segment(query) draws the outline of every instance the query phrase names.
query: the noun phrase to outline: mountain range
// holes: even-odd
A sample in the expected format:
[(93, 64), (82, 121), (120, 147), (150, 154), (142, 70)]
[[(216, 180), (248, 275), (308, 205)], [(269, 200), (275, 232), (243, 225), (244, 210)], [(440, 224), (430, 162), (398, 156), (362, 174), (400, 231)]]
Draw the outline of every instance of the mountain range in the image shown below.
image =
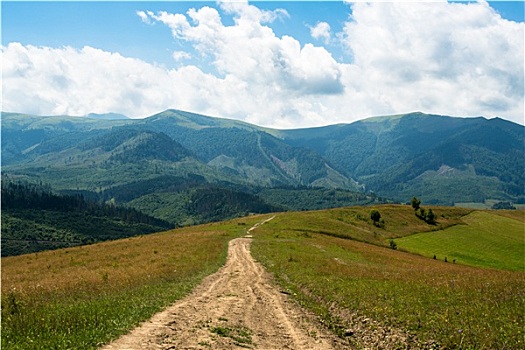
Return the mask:
[[(2, 175), (49, 184), (55, 191), (76, 192), (132, 206), (162, 219), (190, 223), (196, 219), (183, 215), (175, 220), (167, 212), (180, 212), (182, 207), (195, 206), (196, 199), (206, 202), (218, 197), (232, 201), (257, 203), (255, 207), (271, 203), (272, 208), (307, 209), (350, 204), (368, 203), (381, 197), (404, 203), (414, 196), (422, 198), (425, 203), (452, 205), (459, 202), (481, 202), (492, 199), (521, 203), (525, 197), (524, 168), (524, 126), (500, 119), (462, 118), (417, 113), (371, 118), (352, 123), (305, 129), (281, 130), (265, 128), (239, 121), (205, 116), (178, 110), (168, 110), (144, 119), (75, 117), (63, 116), (39, 116), (2, 112)], [(207, 213), (210, 218), (221, 209), (209, 207)], [(247, 206), (242, 208), (249, 213), (253, 207)]]

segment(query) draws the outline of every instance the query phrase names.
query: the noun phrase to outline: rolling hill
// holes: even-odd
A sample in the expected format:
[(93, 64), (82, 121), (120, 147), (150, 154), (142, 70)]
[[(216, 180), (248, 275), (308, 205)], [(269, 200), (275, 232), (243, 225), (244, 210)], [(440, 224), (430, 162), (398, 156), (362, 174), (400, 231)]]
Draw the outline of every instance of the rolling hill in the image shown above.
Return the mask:
[[(30, 242), (32, 252), (37, 244), (70, 248), (2, 258), (2, 346), (10, 348), (93, 348), (125, 332), (161, 308), (188, 293), (201, 279), (223, 265), (229, 240), (245, 235), (248, 228), (271, 217), (247, 214), (338, 207), (331, 210), (280, 213), (253, 232), (253, 254), (274, 276), (281, 289), (317, 315), (325, 325), (356, 347), (380, 347), (387, 343), (416, 348), (519, 348), (523, 342), (523, 317), (515, 312), (523, 308), (523, 211), (478, 211), (470, 209), (432, 206), (437, 221), (431, 225), (418, 218), (411, 207), (400, 205), (375, 206), (387, 197), (403, 202), (416, 195), (427, 203), (449, 204), (494, 199), (518, 203), (524, 201), (524, 127), (498, 119), (466, 119), (416, 113), (367, 119), (351, 124), (293, 130), (272, 130), (233, 120), (214, 118), (170, 109), (143, 120), (57, 116), (42, 117), (2, 112), (2, 177), (12, 183), (49, 184), (48, 191), (7, 188), (2, 201), (2, 240)], [(139, 236), (171, 226), (190, 225), (246, 215), (241, 219)], [(371, 221), (371, 210), (379, 210), (382, 220), (378, 226)], [(123, 239), (77, 247), (70, 246), (119, 237)], [(8, 246), (17, 255), (21, 246)], [(342, 208), (352, 204), (375, 205)]]
[[(125, 333), (192, 290), (204, 277), (218, 270), (225, 261), (228, 242), (234, 238), (243, 237), (252, 226), (259, 224), (250, 234), (253, 238), (251, 249), (253, 256), (272, 274), (281, 291), (318, 316), (324, 326), (340, 336), (354, 348), (381, 348), (460, 349), (464, 348), (517, 349), (523, 346), (523, 314), (525, 278), (523, 260), (510, 258), (503, 245), (520, 243), (512, 254), (518, 256), (523, 250), (522, 230), (525, 217), (523, 211), (484, 211), (447, 207), (432, 207), (438, 218), (436, 225), (430, 225), (416, 217), (412, 208), (406, 205), (383, 205), (370, 207), (351, 207), (328, 210), (258, 215), (223, 222), (183, 228), (154, 234), (47, 252), (2, 258), (2, 348), (19, 349), (65, 348), (93, 349)], [(402, 248), (404, 240), (421, 234), (428, 236), (446, 234), (450, 236), (443, 247), (435, 246), (419, 255), (389, 248), (388, 241), (395, 238)], [(465, 238), (448, 231), (458, 229), (468, 234), (488, 225), (499, 225), (497, 232), (501, 245), (491, 250), (491, 244), (461, 245)], [(432, 258), (430, 254), (447, 247), (457, 247), (449, 262)], [(376, 227), (370, 218), (371, 209), (379, 211), (384, 219), (384, 227)], [(507, 262), (494, 269), (493, 261)], [(480, 259), (480, 251), (486, 256)]]

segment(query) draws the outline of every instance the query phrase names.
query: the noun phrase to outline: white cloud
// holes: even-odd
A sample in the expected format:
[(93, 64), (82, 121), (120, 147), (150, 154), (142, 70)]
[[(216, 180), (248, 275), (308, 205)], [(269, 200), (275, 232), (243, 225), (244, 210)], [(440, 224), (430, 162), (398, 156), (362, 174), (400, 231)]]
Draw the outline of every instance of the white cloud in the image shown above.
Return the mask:
[[(427, 4), (375, 3), (354, 3), (352, 16), (338, 36), (352, 55), (354, 61), (348, 65), (337, 62), (325, 48), (308, 44), (302, 45), (292, 36), (277, 37), (268, 24), (289, 17), (285, 10), (266, 11), (245, 3), (221, 3), (220, 8), (233, 16), (233, 25), (224, 25), (218, 10), (207, 6), (180, 14), (162, 12), (138, 11), (137, 15), (147, 24), (162, 23), (169, 27), (175, 39), (185, 42), (214, 66), (215, 75), (193, 65), (184, 65), (176, 69), (169, 69), (118, 54), (87, 47), (81, 49), (40, 47), (11, 43), (2, 48), (3, 92), (3, 110), (41, 114), (61, 114), (82, 115), (88, 113), (118, 112), (134, 117), (145, 117), (168, 108), (178, 108), (204, 114), (241, 119), (260, 125), (289, 128), (348, 122), (368, 116), (400, 113), (418, 110), (431, 113), (470, 116), (500, 116), (523, 124), (523, 97), (524, 25), (504, 20), (485, 3), (431, 3)], [(186, 51), (173, 51), (173, 58), (181, 64), (190, 57)], [(318, 35), (321, 40), (326, 38), (319, 29)]]
[[(102, 113), (113, 111), (137, 118), (144, 117), (169, 108), (177, 108), (211, 115), (233, 117), (263, 124), (268, 124), (267, 115), (282, 117), (284, 110), (289, 112), (290, 117), (299, 116), (299, 110), (294, 107), (294, 97), (289, 96), (290, 102), (282, 100), (274, 92), (258, 86), (252, 87), (246, 82), (232, 75), (221, 78), (205, 73), (193, 65), (170, 70), (135, 59), (89, 47), (80, 50), (69, 47), (55, 49), (46, 47), (25, 46), (18, 43), (11, 43), (2, 48), (3, 72), (3, 110), (45, 115), (83, 115), (91, 112)], [(278, 126), (290, 126), (290, 120), (284, 118), (274, 124)]]
[(152, 21), (151, 23), (150, 18), (146, 12), (142, 11), (136, 11), (136, 14), (141, 18), (142, 22), (146, 23), (147, 24), (152, 24)]
[(188, 53), (184, 51), (174, 51), (172, 55), (173, 59), (177, 61), (182, 61), (184, 60), (191, 59), (191, 54)]
[(221, 0), (218, 3), (221, 9), (227, 13), (236, 16), (235, 20), (238, 25), (241, 21), (246, 21), (254, 23), (271, 23), (278, 19), (290, 18), (290, 16), (285, 9), (277, 9), (272, 11), (268, 10), (261, 10), (255, 6), (249, 5), (247, 0), (242, 1), (236, 0), (227, 1)]
[(310, 28), (310, 33), (313, 38), (319, 40), (323, 40), (324, 43), (327, 44), (330, 42), (331, 36), (331, 28), (329, 24), (325, 22), (318, 22), (315, 26), (311, 27)]
[[(523, 123), (523, 99), (524, 25), (504, 20), (484, 2), (464, 4), (445, 3), (415, 4), (391, 3), (387, 4), (369, 3), (357, 3), (352, 5), (352, 21), (345, 24), (344, 41), (354, 58), (355, 70), (352, 74), (353, 85), (369, 94), (369, 104), (380, 100), (386, 114), (410, 110), (418, 110), (455, 115), (502, 115), (517, 122)], [(378, 113), (377, 108), (370, 106), (371, 113)]]
[(80, 50), (69, 47), (54, 49), (46, 47), (24, 46), (18, 43), (12, 43), (2, 48), (3, 70), (3, 109), (7, 111), (16, 111), (39, 114), (59, 114), (82, 115), (92, 112), (103, 113), (111, 111), (120, 112), (132, 117), (143, 117), (171, 106), (185, 97), (184, 92), (176, 89), (179, 83), (178, 78), (184, 71), (167, 71), (160, 67), (135, 59), (127, 58), (115, 53), (111, 53), (89, 47), (85, 47)]
[[(211, 57), (216, 68), (223, 76), (231, 75), (259, 88), (273, 90), (278, 93), (307, 94), (321, 94), (340, 93), (343, 89), (340, 79), (339, 65), (324, 48), (315, 47), (309, 44), (302, 47), (296, 39), (288, 36), (281, 38), (276, 37), (272, 29), (262, 23), (273, 21), (281, 15), (283, 10), (263, 11), (254, 6), (237, 2), (219, 3), (224, 10), (234, 15), (235, 26), (223, 26), (218, 10), (208, 7), (203, 7), (199, 10), (191, 9), (186, 16), (161, 13), (150, 18), (162, 22), (170, 27), (175, 37), (190, 42), (201, 55)], [(172, 20), (177, 15), (177, 21)]]

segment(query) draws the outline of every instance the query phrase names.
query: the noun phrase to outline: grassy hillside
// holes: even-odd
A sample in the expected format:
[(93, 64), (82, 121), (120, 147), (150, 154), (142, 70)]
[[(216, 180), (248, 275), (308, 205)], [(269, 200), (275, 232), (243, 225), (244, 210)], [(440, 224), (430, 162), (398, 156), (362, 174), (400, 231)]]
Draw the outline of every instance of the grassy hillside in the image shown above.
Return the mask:
[[(312, 233), (320, 233), (326, 235), (370, 243), (381, 246), (389, 246), (390, 239), (394, 239), (422, 232), (434, 231), (462, 223), (462, 217), (473, 210), (467, 209), (447, 207), (432, 207), (437, 217), (436, 225), (429, 225), (414, 215), (414, 210), (408, 205), (382, 205), (376, 207), (368, 207), (364, 206), (315, 211), (286, 213), (283, 217), (286, 221), (286, 229), (301, 234), (308, 235)], [(384, 221), (382, 227), (374, 226), (369, 214), (374, 208), (378, 209)]]
[(504, 217), (492, 212), (476, 211), (462, 218), (464, 224), (451, 227), (441, 231), (413, 235), (396, 240), (399, 248), (429, 257), (436, 255), (438, 259), (447, 258), (449, 262), (456, 261), (475, 266), (489, 267), (508, 270), (525, 271), (525, 232), (524, 215), (519, 219)]
[[(321, 317), (323, 322), (358, 348), (389, 346), (394, 348), (459, 349), (518, 349), (524, 347), (523, 332), (525, 300), (525, 272), (481, 268), (446, 262), (389, 248), (390, 239), (400, 241), (424, 231), (431, 235), (465, 226), (484, 227), (497, 223), (499, 230), (494, 232), (502, 242), (512, 239), (502, 233), (512, 230), (524, 213), (519, 211), (483, 212), (447, 207), (431, 207), (437, 216), (437, 225), (430, 225), (416, 217), (410, 206), (386, 205), (370, 207), (354, 207), (308, 212), (279, 213), (273, 220), (253, 231), (252, 253), (275, 277), (284, 290)], [(76, 348), (91, 349), (125, 332), (158, 310), (189, 292), (204, 276), (216, 270), (224, 261), (228, 241), (245, 233), (247, 228), (269, 216), (261, 215), (98, 244), (14, 257), (2, 258), (2, 349)], [(379, 228), (370, 219), (370, 210), (379, 210), (384, 221)], [(476, 244), (468, 249), (476, 251)]]
[[(377, 242), (388, 237), (409, 236), (427, 226), (428, 235), (436, 234), (436, 227), (411, 218), (406, 208), (384, 207), (376, 207), (385, 217), (385, 230), (376, 228), (362, 216), (367, 209), (353, 208), (304, 213), (282, 214), (256, 231), (252, 253), (301, 304), (317, 313), (328, 326), (359, 348), (379, 348), (383, 346), (394, 348), (414, 348), (437, 349), (514, 349), (523, 348), (523, 325), (525, 321), (522, 311), (525, 307), (525, 272), (483, 269), (437, 260), (355, 240)], [(460, 222), (466, 212), (450, 209), (447, 213), (433, 207), (434, 212), (444, 214), (449, 224)], [(486, 213), (473, 213), (464, 218), (470, 224), (479, 225), (488, 224)], [(507, 236), (501, 236), (500, 241), (507, 241)], [(498, 221), (504, 226), (510, 223)]]
[(2, 258), (2, 332), (1, 349), (96, 349), (100, 344), (128, 331), (139, 323), (186, 294), (206, 276), (217, 270), (225, 261), (228, 241), (245, 233), (247, 228), (261, 220), (258, 216), (241, 220), (177, 230), (91, 245), (12, 257)]

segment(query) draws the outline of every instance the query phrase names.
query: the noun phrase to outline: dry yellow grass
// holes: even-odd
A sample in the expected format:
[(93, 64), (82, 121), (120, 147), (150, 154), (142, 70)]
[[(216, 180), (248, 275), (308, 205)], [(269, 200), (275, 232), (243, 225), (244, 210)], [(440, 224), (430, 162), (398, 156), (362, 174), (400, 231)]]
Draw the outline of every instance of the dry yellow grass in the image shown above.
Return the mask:
[(256, 216), (223, 223), (204, 225), (86, 246), (57, 250), (6, 258), (2, 258), (2, 348), (17, 349), (66, 348), (90, 349), (126, 331), (155, 312), (187, 293), (205, 276), (217, 270), (225, 262), (228, 240), (244, 234), (249, 227), (262, 218)]
[(24, 294), (43, 293), (53, 293), (75, 289), (81, 289), (90, 286), (97, 289), (105, 289), (134, 284), (162, 277), (167, 278), (174, 277), (192, 266), (192, 257), (187, 254), (188, 249), (197, 249), (207, 252), (211, 256), (215, 254), (214, 250), (223, 249), (224, 242), (220, 238), (220, 233), (212, 231), (200, 233), (180, 230), (174, 230), (158, 234), (137, 237), (94, 245), (45, 252), (2, 259), (2, 291), (14, 289)]

